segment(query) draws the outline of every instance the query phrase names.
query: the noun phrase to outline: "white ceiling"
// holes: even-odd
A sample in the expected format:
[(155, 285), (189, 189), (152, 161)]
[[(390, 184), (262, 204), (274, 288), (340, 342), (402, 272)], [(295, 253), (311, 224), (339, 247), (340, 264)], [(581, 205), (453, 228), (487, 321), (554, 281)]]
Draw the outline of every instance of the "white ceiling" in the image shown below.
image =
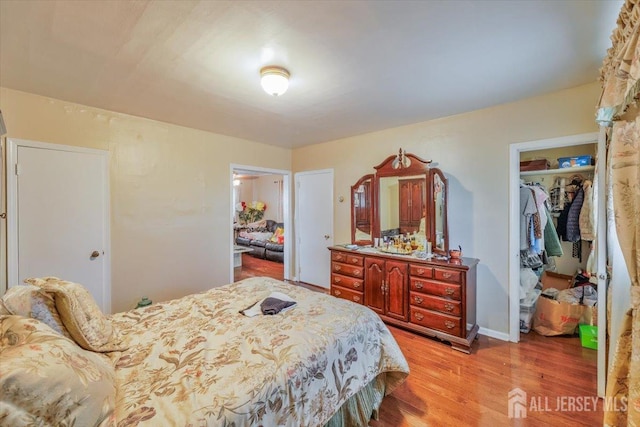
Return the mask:
[[(481, 1), (143, 1), (0, 1), (0, 86), (87, 105), (285, 147), (297, 147), (474, 110), (596, 81), (622, 1)], [(292, 73), (288, 92), (277, 99), (261, 91), (258, 69), (271, 64), (284, 66)]]

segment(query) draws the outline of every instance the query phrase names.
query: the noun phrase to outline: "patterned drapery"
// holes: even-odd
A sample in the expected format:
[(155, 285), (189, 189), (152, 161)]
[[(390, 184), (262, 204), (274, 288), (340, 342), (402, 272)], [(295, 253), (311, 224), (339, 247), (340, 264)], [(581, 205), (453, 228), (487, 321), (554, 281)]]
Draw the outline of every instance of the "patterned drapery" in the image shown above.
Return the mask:
[(603, 64), (601, 75), (603, 90), (596, 119), (600, 125), (612, 127), (607, 167), (610, 180), (609, 187), (612, 191), (617, 235), (631, 281), (631, 308), (625, 317), (607, 380), (604, 425), (609, 426), (640, 426), (640, 112), (637, 102), (640, 91), (640, 7), (637, 0), (627, 0), (621, 9), (616, 28), (611, 37), (613, 43)]
[(603, 88), (600, 99), (597, 120), (601, 124), (606, 124), (610, 126), (613, 120), (618, 120), (631, 104), (635, 103), (640, 83), (640, 69), (638, 61), (638, 45), (639, 35), (638, 26), (640, 22), (640, 7), (637, 0), (627, 0), (622, 8), (617, 21), (617, 27), (611, 35), (612, 46), (608, 51), (601, 70), (600, 78)]

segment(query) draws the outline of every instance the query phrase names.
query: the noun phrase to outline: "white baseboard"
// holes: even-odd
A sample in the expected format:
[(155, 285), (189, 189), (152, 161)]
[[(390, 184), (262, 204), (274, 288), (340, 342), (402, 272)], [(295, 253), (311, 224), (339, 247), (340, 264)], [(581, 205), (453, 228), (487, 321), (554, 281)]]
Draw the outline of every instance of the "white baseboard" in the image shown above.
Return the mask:
[(496, 330), (488, 329), (483, 327), (479, 327), (479, 329), (478, 333), (482, 335), (484, 335), (504, 341), (509, 341), (509, 334), (504, 332), (494, 331)]

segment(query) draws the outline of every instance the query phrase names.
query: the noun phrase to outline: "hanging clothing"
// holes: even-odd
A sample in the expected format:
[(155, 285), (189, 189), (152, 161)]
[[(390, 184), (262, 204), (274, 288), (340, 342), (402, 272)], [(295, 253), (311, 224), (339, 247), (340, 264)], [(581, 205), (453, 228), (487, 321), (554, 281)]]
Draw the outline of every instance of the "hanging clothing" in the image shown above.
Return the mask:
[(594, 188), (591, 181), (585, 180), (583, 184), (584, 196), (584, 200), (579, 217), (579, 224), (581, 239), (589, 241), (594, 241), (596, 237), (596, 232), (594, 195)]
[(534, 203), (536, 204), (536, 211), (532, 214), (533, 234), (533, 239), (540, 239), (542, 236), (541, 219), (540, 221), (539, 206), (536, 199), (535, 189), (529, 187), (530, 190), (534, 199)]
[(577, 192), (570, 206), (567, 217), (566, 232), (566, 240), (570, 242), (578, 242), (581, 240), (580, 231), (579, 219), (584, 199), (584, 191), (581, 186), (577, 191)]
[(571, 204), (566, 204), (564, 208), (560, 214), (557, 220), (556, 230), (559, 237), (562, 241), (567, 241), (566, 235), (567, 233), (567, 227), (568, 215)]
[[(533, 190), (537, 208), (539, 213), (541, 230), (544, 231), (547, 223), (547, 217), (545, 211), (547, 208), (547, 200), (549, 200), (549, 196), (545, 188), (541, 184), (537, 184), (531, 187)], [(544, 233), (542, 233), (542, 239), (544, 239)]]
[(556, 256), (560, 257), (563, 256), (563, 252), (559, 237), (553, 224), (551, 215), (548, 209), (545, 210), (547, 221), (544, 231), (545, 250), (548, 256)]
[(529, 188), (525, 186), (521, 186), (520, 189), (520, 250), (528, 250), (530, 246), (530, 222), (533, 214), (537, 213), (537, 208), (533, 194)]

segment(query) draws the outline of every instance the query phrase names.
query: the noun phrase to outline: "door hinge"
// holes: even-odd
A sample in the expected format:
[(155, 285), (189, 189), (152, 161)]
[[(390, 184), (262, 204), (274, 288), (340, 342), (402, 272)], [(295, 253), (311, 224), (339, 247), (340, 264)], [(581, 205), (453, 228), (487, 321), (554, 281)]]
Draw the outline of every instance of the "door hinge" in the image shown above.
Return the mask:
[(15, 169), (14, 171), (16, 176), (20, 174), (20, 169), (19, 164), (16, 163), (15, 165)]

